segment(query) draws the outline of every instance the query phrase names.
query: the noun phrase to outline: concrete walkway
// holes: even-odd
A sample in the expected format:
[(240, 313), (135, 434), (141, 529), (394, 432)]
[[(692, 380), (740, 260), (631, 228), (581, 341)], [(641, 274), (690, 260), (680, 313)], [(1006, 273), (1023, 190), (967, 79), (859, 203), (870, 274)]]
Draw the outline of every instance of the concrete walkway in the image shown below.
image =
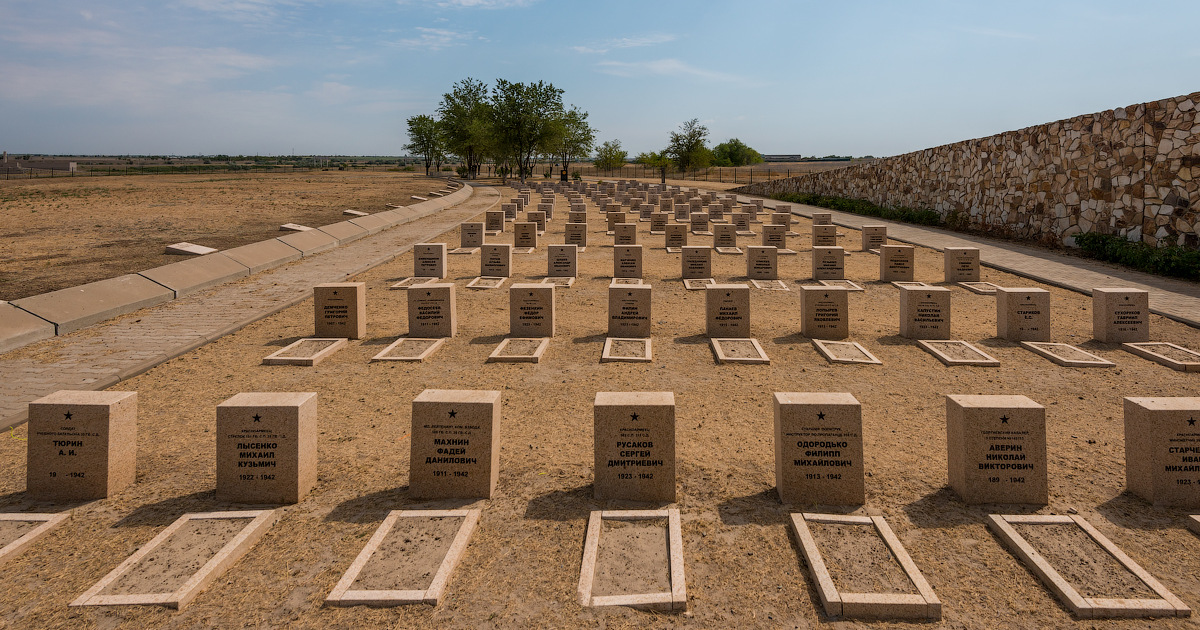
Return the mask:
[[(824, 208), (792, 203), (792, 214), (811, 218), (813, 212), (830, 212), (836, 225), (857, 229), (865, 225), (887, 225), (888, 239), (941, 250), (947, 247), (976, 247), (980, 249), (981, 264), (997, 269), (1089, 295), (1095, 287), (1124, 287), (1144, 289), (1149, 292), (1151, 312), (1200, 328), (1200, 284), (1183, 280), (1171, 279), (1125, 269), (1104, 262), (1062, 254), (1049, 250), (935, 228), (914, 225), (831, 210)], [(764, 206), (771, 209), (780, 202), (766, 198)], [(738, 195), (739, 202), (748, 203), (753, 197)]]
[(479, 187), (466, 201), (376, 234), (250, 277), (206, 290), (0, 355), (0, 429), (26, 421), (28, 402), (61, 389), (101, 390), (311, 297), (314, 284), (338, 282), (389, 261), (411, 249), (414, 244), (430, 240), (498, 203), (501, 197), (493, 187)]

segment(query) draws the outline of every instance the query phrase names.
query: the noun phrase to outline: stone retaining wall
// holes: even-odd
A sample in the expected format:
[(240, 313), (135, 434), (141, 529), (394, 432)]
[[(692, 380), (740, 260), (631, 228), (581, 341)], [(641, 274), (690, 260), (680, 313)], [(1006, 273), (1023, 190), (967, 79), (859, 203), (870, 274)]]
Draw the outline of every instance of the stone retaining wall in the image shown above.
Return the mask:
[(1073, 235), (1080, 232), (1114, 233), (1153, 245), (1177, 244), (1195, 247), (1200, 243), (1200, 92), (1067, 119), (978, 139), (968, 140), (835, 170), (740, 187), (736, 192), (765, 196), (786, 192), (812, 193), (868, 200), (880, 206), (934, 209), (944, 217), (963, 217), (970, 228), (1004, 235), (1073, 245)]

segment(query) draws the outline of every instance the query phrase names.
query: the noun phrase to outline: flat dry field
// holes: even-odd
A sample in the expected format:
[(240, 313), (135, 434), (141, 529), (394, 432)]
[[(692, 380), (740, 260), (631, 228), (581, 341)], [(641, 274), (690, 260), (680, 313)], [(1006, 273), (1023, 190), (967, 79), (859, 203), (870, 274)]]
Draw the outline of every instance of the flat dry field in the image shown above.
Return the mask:
[[(278, 313), (119, 385), (139, 394), (138, 482), (109, 499), (77, 506), (71, 519), (4, 567), (0, 577), (0, 623), (15, 627), (252, 627), (261, 628), (468, 627), (852, 627), (825, 617), (789, 526), (789, 514), (813, 507), (781, 504), (775, 494), (772, 407), (773, 392), (850, 392), (862, 403), (867, 499), (859, 514), (884, 515), (944, 604), (944, 620), (922, 628), (1195, 628), (1195, 621), (1182, 619), (1077, 621), (985, 527), (987, 514), (1031, 511), (1025, 506), (966, 506), (947, 488), (945, 402), (946, 394), (1024, 394), (1047, 408), (1050, 504), (1040, 514), (1080, 513), (1191, 607), (1200, 607), (1200, 538), (1183, 528), (1184, 510), (1155, 508), (1125, 492), (1122, 396), (1200, 396), (1200, 375), (1175, 372), (1091, 339), (1090, 299), (1052, 286), (1053, 340), (1081, 345), (1118, 364), (1111, 368), (1063, 368), (997, 337), (994, 299), (953, 286), (953, 337), (976, 342), (1002, 362), (999, 368), (946, 367), (898, 332), (898, 289), (878, 281), (878, 257), (856, 251), (859, 233), (846, 229), (847, 276), (867, 289), (850, 295), (850, 335), (882, 359), (883, 365), (830, 365), (798, 331), (799, 291), (752, 290), (752, 331), (772, 360), (771, 365), (717, 365), (704, 334), (704, 294), (682, 288), (679, 259), (640, 223), (647, 282), (653, 285), (653, 363), (600, 363), (613, 254), (599, 212), (592, 211), (589, 248), (580, 257), (579, 281), (557, 294), (557, 332), (540, 364), (488, 364), (484, 360), (508, 333), (508, 291), (464, 288), (479, 272), (479, 255), (449, 255), (448, 279), (457, 286), (458, 334), (423, 364), (371, 363), (369, 358), (407, 331), (406, 294), (386, 287), (412, 272), (411, 253), (355, 278), (367, 284), (368, 335), (313, 368), (260, 365), (263, 357), (313, 331), (311, 301)], [(235, 508), (215, 501), (215, 405), (241, 391), (311, 391), (319, 395), (318, 482), (300, 504), (280, 507), (280, 520), (243, 559), (180, 612), (155, 607), (71, 608), (67, 605), (182, 513)], [(425, 388), (495, 390), (502, 393), (499, 484), (494, 499), (475, 502), (483, 517), (440, 606), (330, 608), (322, 603), (390, 509), (418, 506), (459, 507), (463, 502), (418, 503), (408, 495), (411, 401)], [(589, 511), (635, 506), (592, 499), (593, 401), (598, 391), (671, 391), (676, 396), (678, 485), (689, 611), (682, 614), (582, 608), (575, 597)], [(1090, 596), (1134, 597), (1142, 592), (1093, 553), (1075, 561), (1070, 532), (1053, 530), (1035, 541)], [(832, 550), (840, 587), (901, 589), (879, 554), (846, 542), (836, 526), (817, 531)], [(59, 510), (24, 499), (25, 427), (0, 440), (0, 511)], [(1151, 337), (1200, 349), (1200, 330), (1154, 316)], [(514, 258), (514, 280), (539, 280), (547, 269), (545, 248)], [(809, 255), (781, 257), (781, 275), (793, 289), (810, 276)], [(940, 281), (943, 258), (937, 251), (917, 248), (917, 280)], [(716, 279), (742, 281), (744, 256), (713, 255)], [(567, 204), (561, 200), (543, 243), (562, 242)], [(1030, 280), (985, 268), (984, 279), (1005, 286), (1039, 286)], [(611, 539), (629, 541), (629, 549), (649, 549), (647, 538), (615, 528)], [(622, 549), (607, 550), (618, 564), (604, 575), (620, 575)], [(438, 238), (454, 248), (460, 240), (456, 229)], [(446, 536), (444, 532), (411, 533), (412, 541)], [(910, 628), (912, 624), (879, 622), (870, 627)], [(661, 587), (661, 572), (643, 580)], [(510, 232), (491, 240), (512, 242)], [(331, 195), (328, 208), (344, 205)]]
[(386, 204), (411, 205), (410, 195), (423, 195), (440, 188), (445, 182), (407, 172), (329, 171), (269, 174), (159, 175), (0, 180), (0, 237), (5, 245), (0, 251), (0, 300), (12, 300), (156, 267), (183, 259), (179, 256), (163, 254), (166, 245), (184, 241), (219, 249), (226, 249), (282, 235), (280, 225), (288, 223), (317, 227), (347, 219), (341, 212), (348, 209), (372, 213), (387, 210)]

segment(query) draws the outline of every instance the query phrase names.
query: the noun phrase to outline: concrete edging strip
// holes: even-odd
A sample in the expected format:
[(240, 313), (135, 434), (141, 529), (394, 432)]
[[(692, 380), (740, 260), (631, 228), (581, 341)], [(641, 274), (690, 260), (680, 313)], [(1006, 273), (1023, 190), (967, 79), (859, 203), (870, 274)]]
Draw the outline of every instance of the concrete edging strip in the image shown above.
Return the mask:
[(275, 239), (301, 251), (303, 256), (307, 256), (334, 248), (339, 244), (337, 239), (318, 229), (313, 229), (307, 231), (299, 232), (280, 237)]
[(172, 300), (176, 296), (173, 290), (137, 274), (127, 274), (121, 276), (17, 300), (11, 304), (54, 324), (57, 335), (62, 335), (113, 317)]
[(55, 328), (54, 324), (6, 302), (0, 304), (0, 353), (55, 336)]
[(249, 273), (254, 274), (267, 269), (300, 259), (303, 254), (300, 250), (276, 238), (247, 245), (219, 252), (249, 268)]
[(175, 298), (208, 288), (238, 278), (248, 276), (250, 272), (247, 266), (220, 253), (214, 253), (142, 271), (139, 275), (173, 290)]

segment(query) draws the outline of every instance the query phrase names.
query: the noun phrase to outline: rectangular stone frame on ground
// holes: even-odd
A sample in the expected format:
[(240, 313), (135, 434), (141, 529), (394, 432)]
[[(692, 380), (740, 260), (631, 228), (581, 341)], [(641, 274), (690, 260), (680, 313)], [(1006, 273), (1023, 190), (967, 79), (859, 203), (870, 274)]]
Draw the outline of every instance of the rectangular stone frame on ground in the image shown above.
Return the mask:
[[(580, 604), (587, 607), (614, 606), (627, 606), (668, 611), (686, 611), (687, 603), (680, 515), (677, 507), (658, 510), (622, 510), (592, 511), (589, 520), (581, 566), (578, 592)], [(645, 520), (663, 518), (668, 519), (669, 570), (671, 590), (667, 592), (606, 596), (593, 596), (592, 590), (599, 551), (600, 537), (604, 519), (617, 520)]]
[[(970, 366), (993, 367), (999, 366), (1000, 362), (969, 342), (958, 340), (917, 340), (917, 344), (935, 357), (944, 364), (948, 366)], [(963, 348), (978, 355), (978, 359), (959, 359), (946, 354), (939, 346), (951, 345)]]
[[(370, 361), (397, 361), (420, 362), (432, 355), (445, 343), (446, 338), (429, 338), (401, 337), (370, 359)], [(407, 344), (416, 342), (425, 346), (421, 351), (415, 354), (391, 354)]]
[[(1112, 367), (1116, 364), (1103, 358), (1066, 343), (1021, 341), (1021, 346), (1033, 352), (1044, 357), (1058, 365), (1069, 367)], [(1073, 355), (1077, 358), (1070, 358), (1062, 353)]]
[(1200, 535), (1200, 515), (1189, 515), (1186, 520), (1187, 526), (1191, 531), (1199, 535)]
[[(882, 365), (881, 361), (860, 344), (856, 342), (813, 339), (811, 341), (816, 350), (830, 363), (861, 364), (873, 364)], [(834, 348), (848, 348), (861, 354), (863, 358), (849, 358), (838, 355)]]
[[(1077, 515), (1003, 515), (993, 514), (988, 516), (988, 526), (1032, 573), (1036, 575), (1075, 616), (1082, 618), (1139, 617), (1189, 617), (1192, 610), (1082, 517)], [(1031, 525), (1076, 525), (1118, 562), (1157, 595), (1161, 599), (1084, 598), (1076, 588), (1066, 581), (1056, 569), (1013, 528), (1012, 524)]]
[[(302, 338), (261, 359), (263, 365), (283, 365), (314, 366), (341, 349), (348, 343), (346, 338)], [(283, 356), (293, 349), (306, 343), (325, 342), (326, 346), (319, 350), (306, 356)]]
[[(371, 606), (392, 606), (405, 604), (422, 603), (436, 606), (441, 602), (449, 579), (462, 557), (480, 518), (481, 509), (457, 510), (391, 510), (385, 519), (325, 600), (326, 604), (338, 606), (366, 605)], [(459, 527), (449, 548), (428, 588), (421, 590), (351, 590), (354, 582), (400, 518), (463, 518), (463, 523)]]
[[(652, 342), (651, 338), (630, 338), (606, 337), (602, 352), (601, 362), (653, 362), (652, 346)], [(623, 342), (631, 344), (641, 344), (644, 349), (641, 355), (627, 355), (615, 354), (613, 350), (614, 342)]]
[(476, 290), (497, 289), (502, 288), (505, 282), (509, 278), (496, 276), (479, 276), (470, 281), (465, 287)]
[(976, 282), (959, 282), (958, 285), (974, 293), (984, 295), (994, 295), (1000, 287), (994, 283), (983, 281), (978, 281)]
[(19, 555), (39, 538), (57, 527), (70, 516), (70, 512), (62, 512), (57, 514), (41, 513), (0, 513), (0, 521), (14, 522), (37, 522), (41, 524), (8, 543), (0, 551), (0, 565)]
[[(206, 587), (243, 556), (265, 533), (277, 519), (277, 510), (250, 510), (184, 514), (69, 605), (72, 606), (135, 605), (164, 605), (178, 610), (185, 607)], [(100, 595), (102, 591), (134, 568), (142, 559), (151, 554), (191, 520), (204, 520), (208, 519), (246, 519), (251, 521), (177, 589), (171, 592), (145, 593), (118, 595)]]
[[(833, 617), (888, 619), (941, 619), (941, 603), (933, 590), (883, 517), (833, 514), (793, 513), (790, 520), (826, 615)], [(838, 591), (806, 522), (848, 525), (869, 525), (873, 527), (917, 591), (917, 594), (901, 593), (844, 593)]]
[(863, 287), (852, 281), (843, 279), (832, 279), (828, 280), (820, 280), (816, 281), (822, 286), (835, 287), (841, 287), (850, 292), (860, 292), (864, 291)]
[(429, 283), (435, 283), (441, 278), (427, 277), (406, 277), (388, 287), (388, 288), (394, 290), (406, 290), (421, 285)]
[[(1122, 348), (1133, 354), (1168, 367), (1176, 371), (1191, 372), (1200, 372), (1200, 354), (1172, 343), (1162, 342), (1139, 342), (1137, 343), (1123, 343)], [(1179, 355), (1195, 357), (1191, 360), (1179, 360)], [(1164, 351), (1170, 352), (1176, 356), (1167, 355)]]
[[(513, 338), (505, 338), (488, 357), (487, 362), (511, 363), (516, 362), (538, 363), (548, 346), (550, 338), (546, 337), (542, 338)], [(539, 345), (532, 353), (519, 355), (504, 354), (504, 351), (510, 343), (515, 341), (538, 341)]]
[[(731, 363), (752, 364), (769, 364), (770, 360), (756, 338), (711, 338), (710, 342), (719, 364)], [(758, 356), (746, 357), (733, 357), (728, 354), (724, 346), (736, 343), (745, 343), (750, 344)]]
[(751, 279), (750, 282), (756, 289), (764, 290), (783, 291), (790, 291), (790, 289), (784, 281), (776, 279), (777, 280), (765, 280)]

